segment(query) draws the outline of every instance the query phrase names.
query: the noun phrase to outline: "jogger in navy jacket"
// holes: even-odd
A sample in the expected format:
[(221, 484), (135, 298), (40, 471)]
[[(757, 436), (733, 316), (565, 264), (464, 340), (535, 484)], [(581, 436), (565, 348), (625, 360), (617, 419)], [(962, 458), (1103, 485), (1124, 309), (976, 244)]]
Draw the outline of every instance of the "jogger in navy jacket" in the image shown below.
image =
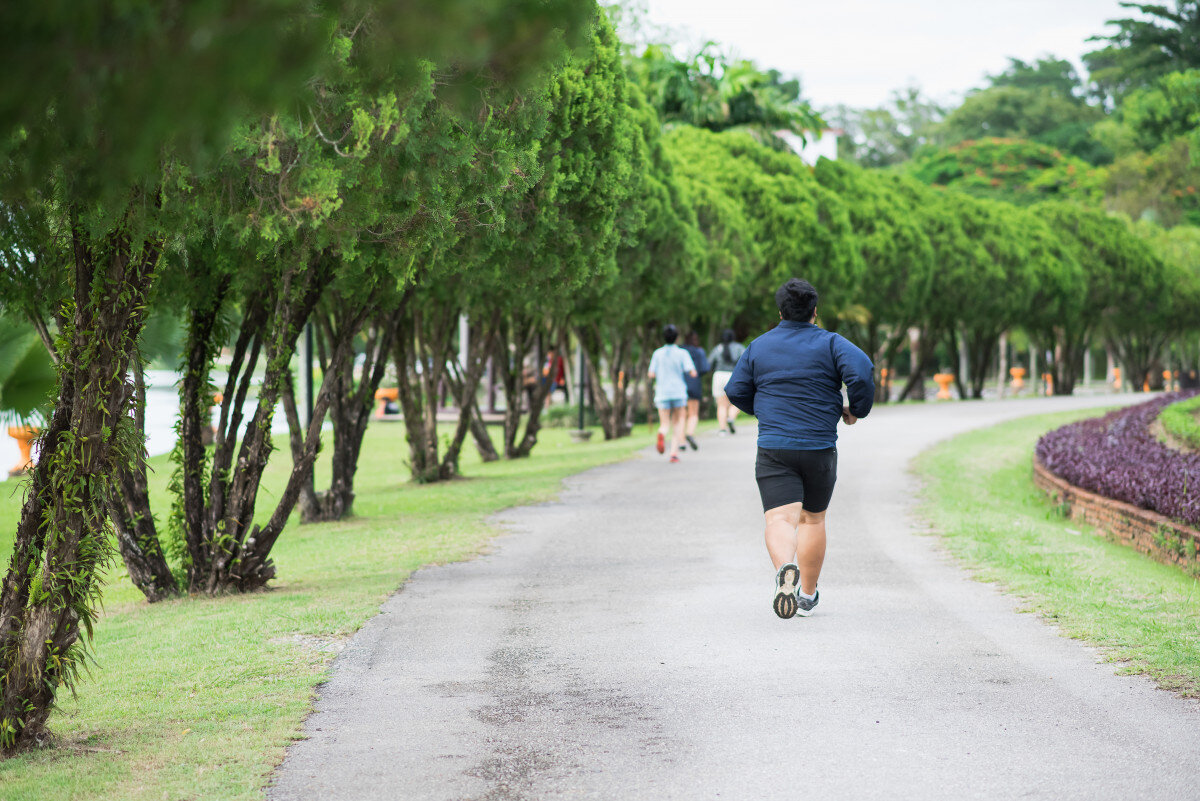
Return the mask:
[[(817, 583), (826, 548), (825, 516), (836, 479), (837, 421), (850, 425), (869, 414), (874, 400), (873, 365), (867, 354), (843, 337), (815, 326), (818, 293), (808, 282), (792, 278), (775, 293), (782, 322), (752, 342), (738, 362), (724, 390), (733, 405), (758, 418), (758, 452), (755, 473), (764, 507), (766, 544), (777, 572), (774, 609), (781, 618), (810, 614), (817, 603)], [(848, 402), (843, 404), (841, 388), (845, 383)]]

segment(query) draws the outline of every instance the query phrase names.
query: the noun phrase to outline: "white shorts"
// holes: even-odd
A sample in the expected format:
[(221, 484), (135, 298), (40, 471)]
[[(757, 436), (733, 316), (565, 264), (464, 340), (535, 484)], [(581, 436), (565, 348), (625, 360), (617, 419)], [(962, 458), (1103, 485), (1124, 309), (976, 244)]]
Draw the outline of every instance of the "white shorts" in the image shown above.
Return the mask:
[(732, 375), (732, 371), (714, 371), (712, 381), (712, 396), (717, 399), (725, 396), (724, 388)]

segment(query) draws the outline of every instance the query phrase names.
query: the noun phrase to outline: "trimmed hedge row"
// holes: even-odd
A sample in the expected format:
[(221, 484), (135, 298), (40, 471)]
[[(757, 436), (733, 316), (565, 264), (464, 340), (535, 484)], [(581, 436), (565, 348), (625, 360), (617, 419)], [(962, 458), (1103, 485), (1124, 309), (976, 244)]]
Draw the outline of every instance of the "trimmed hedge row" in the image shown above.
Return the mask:
[(1150, 426), (1164, 408), (1194, 394), (1175, 393), (1111, 413), (1103, 417), (1080, 421), (1049, 432), (1040, 439), (1036, 449), (1037, 457), (1053, 474), (1078, 487), (1158, 513), (1191, 526), (1200, 525), (1200, 453), (1182, 453), (1160, 442), (1150, 431)]

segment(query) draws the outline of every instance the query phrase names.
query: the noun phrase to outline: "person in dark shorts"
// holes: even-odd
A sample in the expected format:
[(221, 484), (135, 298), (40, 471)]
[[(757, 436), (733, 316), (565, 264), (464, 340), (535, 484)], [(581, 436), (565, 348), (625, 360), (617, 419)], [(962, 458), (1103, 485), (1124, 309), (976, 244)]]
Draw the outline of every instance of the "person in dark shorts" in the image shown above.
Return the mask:
[[(766, 545), (776, 571), (773, 609), (780, 618), (811, 615), (819, 600), (817, 585), (826, 549), (825, 518), (837, 477), (837, 421), (852, 425), (870, 412), (874, 398), (873, 364), (864, 352), (840, 335), (821, 329), (815, 324), (818, 293), (809, 282), (793, 278), (780, 287), (775, 296), (781, 319), (779, 325), (753, 341), (739, 361), (724, 389), (732, 405), (758, 418), (758, 449), (755, 472), (764, 511)], [(848, 402), (843, 404), (841, 388), (845, 383)]]
[(693, 330), (687, 336), (683, 347), (691, 355), (695, 369), (695, 375), (689, 374), (685, 378), (687, 389), (687, 415), (685, 427), (685, 439), (693, 450), (698, 450), (698, 443), (694, 437), (699, 423), (700, 404), (702, 399), (702, 377), (709, 371), (710, 367), (704, 349), (700, 346), (699, 335)]

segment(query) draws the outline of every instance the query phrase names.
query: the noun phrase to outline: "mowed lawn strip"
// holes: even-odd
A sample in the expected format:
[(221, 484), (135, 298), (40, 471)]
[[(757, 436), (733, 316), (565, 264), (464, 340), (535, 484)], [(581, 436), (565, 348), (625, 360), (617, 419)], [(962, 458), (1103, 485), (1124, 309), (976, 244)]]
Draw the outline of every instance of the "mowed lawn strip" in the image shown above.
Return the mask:
[[(156, 799), (257, 799), (309, 708), (314, 686), (323, 678), (339, 644), (374, 614), (383, 600), (420, 566), (468, 558), (480, 552), (497, 532), (486, 519), (504, 509), (553, 499), (567, 475), (626, 458), (651, 443), (643, 425), (630, 439), (572, 444), (564, 429), (544, 430), (530, 459), (481, 465), (469, 442), (464, 452), (464, 479), (424, 487), (408, 483), (403, 424), (373, 424), (368, 431), (356, 484), (355, 519), (333, 524), (298, 525), (295, 516), (274, 550), (279, 577), (270, 591), (244, 596), (184, 599), (149, 605), (129, 582), (118, 559), (111, 568), (95, 640), (95, 665), (74, 699), (65, 694), (50, 721), (57, 747), (0, 761), (0, 797), (6, 801)], [(16, 481), (0, 483), (0, 553), (7, 565), (20, 499)], [(285, 446), (270, 464), (257, 512), (267, 517), (291, 465)], [(170, 507), (165, 488), (170, 468), (164, 458), (153, 459), (152, 506), (160, 517)], [(319, 465), (317, 487), (329, 478)]]
[(962, 435), (933, 447), (914, 460), (915, 471), (925, 480), (920, 511), (951, 552), (976, 571), (981, 579), (998, 583), (1027, 601), (1030, 608), (1056, 624), (1067, 635), (1100, 646), (1111, 660), (1125, 663), (1120, 672), (1149, 674), (1163, 687), (1190, 697), (1200, 695), (1200, 583), (1177, 568), (1160, 564), (1126, 546), (1107, 541), (1092, 527), (1065, 519), (1049, 497), (1032, 483), (1031, 458), (1036, 440), (1048, 430), (1097, 413), (1093, 410), (1031, 417)]
[(1169, 405), (1160, 414), (1159, 419), (1165, 432), (1176, 447), (1184, 447), (1200, 451), (1200, 395), (1192, 398)]

